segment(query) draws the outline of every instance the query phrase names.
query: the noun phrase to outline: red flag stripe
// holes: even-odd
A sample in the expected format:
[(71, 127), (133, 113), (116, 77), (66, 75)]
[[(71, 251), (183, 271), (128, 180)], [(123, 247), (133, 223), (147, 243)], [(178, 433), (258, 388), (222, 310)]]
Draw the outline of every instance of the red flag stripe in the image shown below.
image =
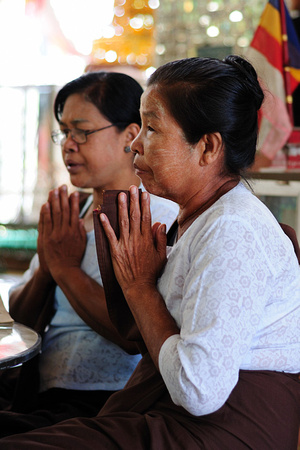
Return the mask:
[(276, 154), (288, 141), (293, 129), (293, 113), (291, 105), (292, 94), (300, 81), (300, 45), (289, 14), (283, 0), (269, 0), (262, 14), (260, 22), (246, 55), (257, 70), (258, 75), (263, 82), (266, 97), (259, 115), (259, 136), (258, 147), (263, 154), (272, 160)]
[(281, 22), (280, 17), (279, 10), (273, 5), (269, 2), (268, 2), (262, 14), (259, 25), (259, 28), (262, 28), (275, 39), (280, 43), (282, 42)]
[[(282, 49), (281, 44), (271, 35), (269, 33), (265, 28), (259, 26), (256, 32), (250, 47), (257, 49), (256, 50), (264, 55), (270, 64), (283, 73), (283, 68)], [(272, 49), (272, 51), (269, 50)]]

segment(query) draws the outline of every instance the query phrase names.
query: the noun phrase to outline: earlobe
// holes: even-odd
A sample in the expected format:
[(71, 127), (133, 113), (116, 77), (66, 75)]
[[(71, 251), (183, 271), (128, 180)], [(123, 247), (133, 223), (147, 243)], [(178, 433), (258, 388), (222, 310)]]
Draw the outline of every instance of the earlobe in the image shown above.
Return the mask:
[(220, 155), (223, 155), (223, 143), (222, 138), (219, 132), (215, 133), (210, 133), (204, 135), (199, 143), (199, 145), (201, 141), (201, 154), (199, 162), (201, 166), (205, 166), (210, 164), (214, 162), (218, 159)]

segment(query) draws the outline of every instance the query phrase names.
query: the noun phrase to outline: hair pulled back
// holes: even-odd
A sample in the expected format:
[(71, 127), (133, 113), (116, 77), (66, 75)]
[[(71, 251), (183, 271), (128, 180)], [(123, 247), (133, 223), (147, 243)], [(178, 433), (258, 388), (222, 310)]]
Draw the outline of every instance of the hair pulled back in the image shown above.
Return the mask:
[(263, 101), (264, 95), (258, 81), (256, 72), (249, 62), (239, 56), (231, 55), (222, 60), (211, 58), (189, 58), (170, 62), (158, 68), (151, 76), (148, 81), (148, 86), (155, 85), (164, 99), (170, 112), (182, 129), (188, 142), (195, 145), (205, 133), (220, 132), (224, 145), (226, 170), (230, 173), (241, 175), (254, 161), (256, 149), (258, 128), (257, 113)]
[(86, 100), (96, 106), (100, 113), (106, 117), (111, 123), (118, 124), (119, 130), (123, 130), (131, 123), (141, 124), (139, 109), (140, 105), (140, 100), (143, 90), (139, 83), (126, 74), (114, 72), (90, 72), (79, 77), (69, 82), (59, 90), (54, 103), (54, 115), (58, 122), (61, 119), (65, 103), (68, 97), (73, 94), (84, 94)]

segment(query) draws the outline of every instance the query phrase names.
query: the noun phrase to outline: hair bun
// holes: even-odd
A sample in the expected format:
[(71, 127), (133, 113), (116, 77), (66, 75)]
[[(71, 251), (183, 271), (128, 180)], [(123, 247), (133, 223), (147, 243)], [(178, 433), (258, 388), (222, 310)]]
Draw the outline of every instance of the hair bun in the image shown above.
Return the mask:
[(258, 80), (257, 74), (252, 64), (245, 59), (239, 56), (235, 55), (228, 55), (224, 60), (224, 62), (232, 66), (239, 71), (246, 86), (253, 96), (254, 102), (255, 100), (256, 109), (259, 110), (262, 104), (264, 97), (264, 95)]

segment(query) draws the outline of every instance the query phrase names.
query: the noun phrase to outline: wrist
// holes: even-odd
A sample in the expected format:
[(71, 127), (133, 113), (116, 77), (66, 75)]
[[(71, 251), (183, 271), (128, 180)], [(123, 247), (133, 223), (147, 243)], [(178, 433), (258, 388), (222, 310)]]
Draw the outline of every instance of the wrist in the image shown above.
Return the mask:
[(41, 267), (38, 267), (35, 272), (35, 276), (38, 281), (48, 284), (52, 284), (54, 281), (52, 276), (50, 272), (42, 269)]
[(140, 301), (142, 297), (147, 298), (151, 298), (158, 292), (157, 288), (156, 283), (152, 282), (140, 281), (142, 282), (135, 282), (128, 286), (128, 288), (123, 290), (124, 295), (128, 303), (134, 302), (136, 300)]
[(80, 266), (57, 266), (51, 270), (51, 274), (56, 283), (56, 284), (60, 285), (65, 283), (69, 284), (73, 280), (78, 278), (80, 272), (81, 274), (82, 272)]

